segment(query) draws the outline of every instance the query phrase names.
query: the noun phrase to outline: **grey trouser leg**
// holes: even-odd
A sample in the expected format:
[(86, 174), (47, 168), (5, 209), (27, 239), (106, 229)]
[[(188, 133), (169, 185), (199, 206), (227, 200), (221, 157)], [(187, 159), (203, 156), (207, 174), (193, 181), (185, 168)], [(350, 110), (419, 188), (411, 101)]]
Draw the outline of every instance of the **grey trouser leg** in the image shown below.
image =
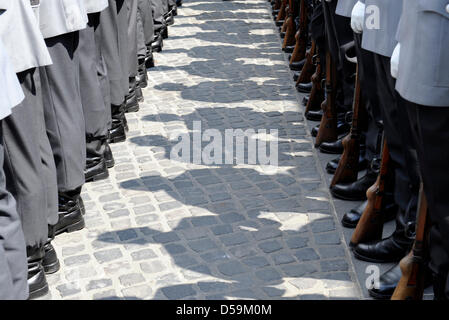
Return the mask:
[(138, 10), (140, 14), (140, 18), (142, 22), (142, 25), (145, 37), (145, 44), (148, 45), (154, 40), (154, 29), (153, 14), (152, 12), (150, 0), (138, 0)]
[[(87, 27), (79, 32), (79, 50), (78, 48), (80, 63), (79, 62), (80, 84), (80, 92), (85, 122), (87, 154), (91, 156), (101, 156), (104, 152), (104, 148), (98, 148), (101, 144), (97, 139), (105, 139), (108, 132), (106, 106), (102, 95), (101, 86), (97, 74), (97, 56), (95, 42), (94, 27), (89, 23)], [(90, 14), (90, 16), (95, 14)]]
[(116, 1), (114, 0), (109, 0), (109, 7), (100, 13), (100, 23), (96, 34), (97, 40), (100, 45), (107, 71), (107, 76), (109, 80), (110, 94), (110, 100), (111, 104), (118, 105), (122, 104), (124, 100), (125, 94), (123, 87), (123, 81), (122, 62), (119, 53), (119, 40), (118, 21)]
[(128, 57), (129, 77), (133, 77), (137, 76), (138, 66), (137, 59), (138, 61), (137, 51), (138, 53), (138, 46), (137, 23), (137, 0), (126, 0), (128, 8), (128, 48), (129, 52), (128, 53)]
[(147, 47), (146, 45), (145, 38), (144, 25), (143, 27), (142, 15), (140, 11), (138, 11), (137, 14), (137, 53), (138, 59), (144, 59), (146, 56)]
[(12, 195), (6, 189), (6, 177), (3, 169), (4, 161), (4, 155), (2, 131), (0, 124), (0, 271), (0, 300), (12, 299), (15, 300), (28, 298), (28, 290), (27, 277), (28, 271), (26, 253), (26, 247), (21, 223), (16, 208), (16, 203)]
[(42, 176), (42, 165), (40, 153), (40, 136), (42, 132), (42, 119), (39, 115), (39, 99), (36, 94), (39, 90), (39, 83), (34, 81), (36, 69), (31, 69), (18, 74), (18, 77), (25, 95), (25, 99), (13, 109), (13, 113), (2, 121), (3, 135), (3, 144), (5, 151), (4, 169), (6, 177), (6, 188), (13, 195), (17, 202), (17, 210), (21, 220), (27, 246), (41, 246), (46, 242), (48, 235), (46, 194), (46, 183)]
[(110, 85), (107, 67), (101, 42), (101, 34), (100, 21), (101, 13), (95, 13), (89, 15), (89, 26), (92, 26), (94, 31), (95, 44), (96, 58), (96, 67), (97, 75), (100, 85), (104, 103), (105, 107), (106, 116), (107, 128), (111, 128), (112, 124), (111, 109), (110, 107), (111, 103), (111, 94)]
[(118, 46), (119, 52), (120, 62), (122, 69), (121, 79), (123, 99), (128, 93), (129, 89), (129, 75), (130, 65), (129, 61), (130, 53), (130, 41), (134, 41), (128, 39), (128, 8), (127, 4), (125, 0), (116, 0), (117, 9), (118, 27)]
[(58, 190), (62, 192), (74, 190), (84, 184), (84, 172), (86, 161), (86, 151), (85, 126), (79, 86), (79, 58), (78, 54), (79, 32), (73, 32), (45, 40), (54, 65), (43, 67), (41, 71), (45, 117), (47, 132), (53, 152), (57, 170)]
[(159, 31), (165, 24), (165, 21), (163, 16), (165, 12), (164, 10), (164, 6), (162, 0), (150, 0), (151, 2), (151, 6), (153, 14), (154, 28), (155, 33)]

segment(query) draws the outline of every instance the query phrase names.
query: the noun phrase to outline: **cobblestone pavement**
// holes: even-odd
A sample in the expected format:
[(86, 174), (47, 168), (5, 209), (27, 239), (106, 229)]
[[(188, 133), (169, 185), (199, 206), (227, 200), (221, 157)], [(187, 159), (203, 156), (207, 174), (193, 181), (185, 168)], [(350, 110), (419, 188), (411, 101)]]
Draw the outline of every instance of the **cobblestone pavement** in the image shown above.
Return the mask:
[[(313, 299), (361, 298), (362, 294), (334, 207), (329, 195), (326, 181), (309, 133), (284, 55), (280, 49), (280, 39), (273, 23), (267, 1), (261, 0), (223, 2), (219, 0), (187, 0), (179, 10), (175, 25), (169, 28), (170, 37), (165, 41), (163, 52), (156, 54), (156, 68), (150, 70), (150, 85), (144, 90), (145, 100), (139, 112), (128, 115), (130, 131), (127, 142), (112, 145), (116, 162), (109, 179), (86, 185), (82, 191), (86, 207), (86, 228), (78, 232), (58, 236), (54, 243), (61, 262), (61, 271), (48, 277), (51, 294), (46, 298), (59, 299)], [(170, 160), (171, 147), (177, 142), (172, 133), (193, 131), (193, 121), (200, 121), (203, 128), (214, 128), (223, 133), (225, 129), (279, 129), (279, 165), (275, 171), (260, 165), (199, 165)]]

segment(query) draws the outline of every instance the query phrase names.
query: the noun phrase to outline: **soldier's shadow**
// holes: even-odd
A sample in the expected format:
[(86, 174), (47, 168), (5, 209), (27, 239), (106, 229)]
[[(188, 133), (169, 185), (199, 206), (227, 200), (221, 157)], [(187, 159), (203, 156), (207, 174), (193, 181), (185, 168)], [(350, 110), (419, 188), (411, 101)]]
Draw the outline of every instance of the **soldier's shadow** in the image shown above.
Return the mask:
[[(185, 123), (188, 132), (193, 132), (193, 120), (207, 120), (206, 124), (223, 132), (226, 123), (221, 127), (215, 122), (224, 114), (237, 116), (245, 119), (240, 128), (278, 128), (285, 144), (280, 144), (280, 171), (268, 173), (249, 167), (240, 167), (232, 165), (211, 165), (197, 169), (181, 170), (181, 173), (163, 176), (157, 171), (144, 172), (137, 178), (121, 182), (120, 187), (127, 190), (149, 191), (156, 200), (159, 214), (155, 214), (155, 208), (146, 208), (136, 218), (140, 227), (101, 234), (97, 240), (113, 243), (133, 244), (145, 250), (161, 250), (164, 255), (170, 256), (171, 263), (181, 269), (182, 277), (161, 267), (162, 263), (153, 252), (148, 260), (142, 262), (148, 272), (155, 272), (156, 286), (160, 288), (153, 297), (157, 299), (182, 299), (196, 297), (204, 297), (208, 299), (245, 298), (258, 299), (266, 297), (295, 299), (312, 298), (320, 299), (326, 297), (312, 292), (315, 286), (320, 286), (320, 280), (328, 280), (323, 284), (328, 290), (352, 282), (348, 272), (349, 268), (344, 258), (345, 254), (338, 235), (325, 188), (317, 175), (307, 176), (317, 167), (311, 152), (311, 142), (303, 139), (306, 133), (298, 122), (300, 115), (295, 112), (255, 112), (252, 108), (237, 108), (204, 108), (186, 115), (166, 114), (148, 115), (144, 120), (170, 125), (179, 122)], [(159, 134), (140, 137), (133, 137), (130, 141), (140, 146), (151, 148), (157, 161), (169, 160), (172, 147), (176, 142)], [(310, 290), (300, 295), (289, 295), (286, 288), (293, 285), (300, 290)], [(290, 153), (295, 149), (301, 154), (294, 156)]]

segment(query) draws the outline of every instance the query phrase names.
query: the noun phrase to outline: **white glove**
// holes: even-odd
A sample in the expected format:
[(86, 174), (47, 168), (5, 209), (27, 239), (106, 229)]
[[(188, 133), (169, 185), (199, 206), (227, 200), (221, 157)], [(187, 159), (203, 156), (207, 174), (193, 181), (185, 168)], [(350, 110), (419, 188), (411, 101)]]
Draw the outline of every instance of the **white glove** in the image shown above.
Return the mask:
[(395, 48), (392, 54), (390, 62), (390, 70), (392, 77), (396, 79), (398, 75), (398, 71), (400, 55), (400, 43), (398, 43)]
[(365, 4), (359, 1), (354, 5), (351, 15), (351, 27), (355, 33), (362, 33), (365, 13)]

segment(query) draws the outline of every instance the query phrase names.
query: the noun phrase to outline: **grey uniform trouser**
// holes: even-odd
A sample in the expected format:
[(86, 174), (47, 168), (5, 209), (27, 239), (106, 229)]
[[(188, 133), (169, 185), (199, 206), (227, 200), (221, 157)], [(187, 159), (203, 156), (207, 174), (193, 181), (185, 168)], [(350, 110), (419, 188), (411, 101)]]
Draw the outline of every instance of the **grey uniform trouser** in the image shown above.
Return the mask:
[[(124, 102), (124, 98), (128, 91), (128, 77), (123, 70), (123, 62), (120, 55), (120, 47), (123, 47), (120, 43), (121, 36), (119, 35), (118, 10), (117, 1), (121, 8), (123, 4), (123, 0), (109, 0), (109, 6), (100, 13), (100, 23), (96, 32), (96, 39), (101, 51), (106, 67), (107, 78), (109, 79), (110, 95), (110, 103), (114, 105), (120, 105)], [(124, 89), (126, 84), (126, 92)]]
[(123, 98), (128, 94), (129, 88), (129, 81), (130, 59), (130, 46), (132, 45), (131, 41), (136, 41), (129, 38), (128, 30), (129, 20), (129, 11), (127, 1), (123, 0), (116, 0), (117, 10), (118, 36), (118, 45), (120, 61), (123, 73), (122, 74), (122, 82)]
[(16, 210), (16, 203), (12, 195), (6, 189), (6, 179), (3, 167), (4, 155), (2, 131), (0, 124), (0, 271), (0, 300), (10, 300), (27, 299), (28, 295), (27, 272), (28, 274), (25, 241), (19, 216)]
[[(79, 66), (80, 78), (80, 92), (85, 122), (87, 154), (90, 156), (100, 156), (104, 154), (104, 144), (101, 143), (101, 139), (106, 139), (108, 132), (107, 120), (108, 114), (106, 109), (110, 110), (110, 106), (106, 107), (99, 78), (97, 74), (97, 54), (95, 40), (94, 27), (90, 22), (87, 27), (79, 32), (79, 56), (80, 62)], [(93, 14), (89, 14), (89, 19)]]
[(5, 151), (4, 169), (6, 177), (6, 188), (13, 195), (17, 202), (17, 208), (22, 224), (27, 246), (33, 247), (43, 245), (48, 237), (48, 224), (53, 225), (57, 223), (57, 193), (55, 164), (52, 157), (51, 148), (45, 132), (45, 125), (40, 87), (39, 75), (37, 69), (31, 69), (17, 74), (26, 98), (20, 104), (13, 109), (13, 113), (2, 121), (3, 137), (3, 144)]
[(138, 57), (137, 53), (138, 49), (138, 45), (137, 41), (138, 37), (137, 28), (137, 21), (138, 5), (137, 0), (125, 0), (128, 8), (128, 65), (129, 77), (133, 77), (137, 76), (138, 68), (138, 62), (137, 64)]
[(138, 14), (139, 14), (142, 25), (144, 36), (144, 40), (146, 45), (149, 45), (154, 39), (154, 29), (153, 14), (151, 6), (150, 0), (138, 0)]
[(154, 27), (154, 31), (157, 32), (165, 25), (164, 15), (166, 11), (166, 9), (164, 9), (164, 5), (163, 0), (150, 0), (153, 14)]
[(79, 54), (78, 50), (79, 38), (79, 31), (70, 33), (46, 39), (46, 43), (53, 62), (53, 64), (42, 68), (41, 73), (46, 127), (57, 169), (58, 190), (62, 192), (73, 190), (84, 184), (84, 172), (86, 161), (85, 125), (79, 85)]

